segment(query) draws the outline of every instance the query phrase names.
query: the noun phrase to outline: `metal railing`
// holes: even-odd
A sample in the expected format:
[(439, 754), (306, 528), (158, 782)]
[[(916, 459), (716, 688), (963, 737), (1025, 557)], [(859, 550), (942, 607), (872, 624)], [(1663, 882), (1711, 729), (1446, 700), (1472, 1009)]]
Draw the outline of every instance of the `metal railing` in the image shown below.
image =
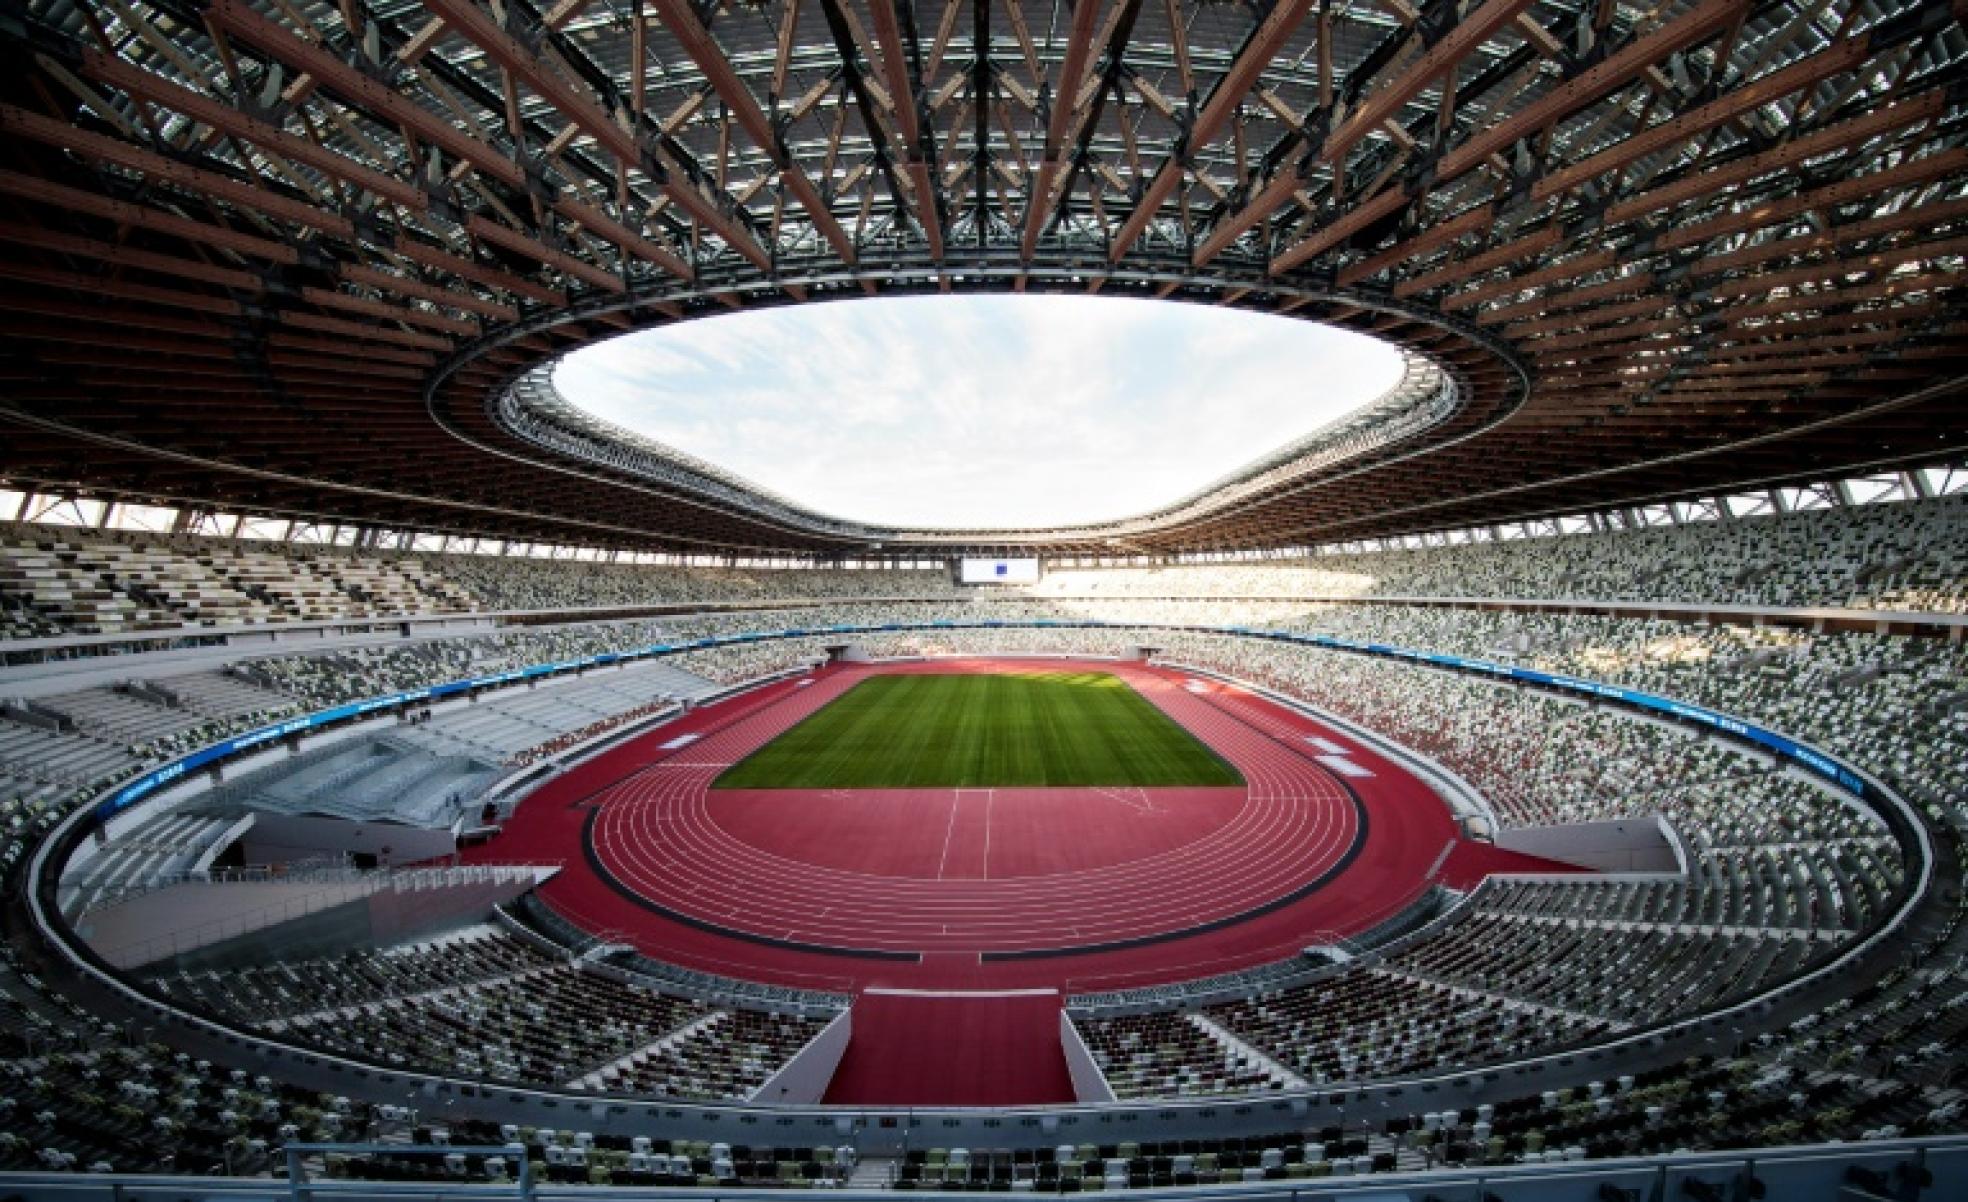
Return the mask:
[[(1894, 1198), (1898, 1202), (1946, 1202), (1968, 1196), (1968, 1135), (1672, 1154), (1290, 1179), (1230, 1185), (1107, 1190), (1136, 1202), (1349, 1202), (1426, 1197), (1445, 1202), (1606, 1202), (1610, 1199), (1676, 1202), (1681, 1199), (1766, 1198), (1782, 1202), (1843, 1202), (1855, 1197)], [(308, 1202), (325, 1198), (385, 1202), (719, 1202), (729, 1199), (784, 1199), (785, 1191), (734, 1186), (714, 1188), (541, 1183), (511, 1147), (446, 1147), (429, 1145), (289, 1144), (286, 1177), (254, 1178), (62, 1173), (0, 1173), (0, 1189), (27, 1202)], [(303, 1158), (332, 1155), (455, 1155), (513, 1160), (519, 1173), (505, 1183), (456, 1176), (432, 1181), (321, 1180), (308, 1175)], [(894, 1192), (841, 1188), (827, 1193), (841, 1202), (893, 1202)], [(942, 1196), (983, 1197), (982, 1192), (950, 1191)]]

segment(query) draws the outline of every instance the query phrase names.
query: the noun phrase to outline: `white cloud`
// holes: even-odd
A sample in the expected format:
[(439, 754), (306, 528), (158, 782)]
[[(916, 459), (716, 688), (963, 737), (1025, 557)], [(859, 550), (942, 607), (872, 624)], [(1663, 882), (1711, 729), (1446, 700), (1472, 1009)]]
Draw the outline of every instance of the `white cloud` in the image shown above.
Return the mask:
[(1383, 393), (1401, 372), (1398, 353), (1361, 336), (1304, 321), (1210, 307), (1108, 298), (1034, 296), (880, 298), (783, 307), (714, 317), (623, 337), (580, 350), (558, 366), (555, 383), (569, 401), (829, 514), (905, 526), (1042, 526), (1129, 516), (1191, 492)]

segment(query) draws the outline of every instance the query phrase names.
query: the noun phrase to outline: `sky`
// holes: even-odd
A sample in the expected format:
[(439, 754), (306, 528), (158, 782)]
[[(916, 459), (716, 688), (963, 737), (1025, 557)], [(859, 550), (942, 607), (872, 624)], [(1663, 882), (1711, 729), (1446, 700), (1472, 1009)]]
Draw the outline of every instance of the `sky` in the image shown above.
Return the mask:
[(1049, 296), (875, 298), (785, 306), (694, 320), (581, 348), (557, 365), (555, 386), (571, 404), (738, 474), (807, 508), (836, 517), (897, 526), (1044, 526), (1129, 517), (1176, 499), (1378, 397), (1400, 377), (1399, 353), (1367, 337), (1297, 319), (1205, 306), (1131, 299)]

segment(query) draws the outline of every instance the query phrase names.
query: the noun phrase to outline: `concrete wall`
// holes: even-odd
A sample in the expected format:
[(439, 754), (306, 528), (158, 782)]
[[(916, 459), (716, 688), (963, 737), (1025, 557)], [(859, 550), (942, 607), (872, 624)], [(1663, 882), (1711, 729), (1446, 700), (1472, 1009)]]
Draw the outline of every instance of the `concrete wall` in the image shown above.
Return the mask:
[(123, 969), (154, 963), (359, 901), (376, 887), (371, 881), (334, 882), (290, 882), (189, 883), (169, 886), (90, 913), (76, 924), (77, 931), (108, 963)]
[(1507, 828), (1496, 832), (1495, 841), (1499, 847), (1606, 872), (1678, 873), (1684, 870), (1660, 815), (1564, 825)]
[(843, 1011), (776, 1073), (761, 1084), (747, 1100), (764, 1105), (812, 1104), (821, 1102), (851, 1039), (853, 1013), (850, 1009)]
[(309, 815), (294, 815), (260, 812), (244, 841), (245, 862), (249, 865), (281, 863), (343, 852), (375, 856), (378, 867), (407, 865), (449, 856), (455, 851), (456, 841), (452, 831)]
[(387, 945), (483, 920), (493, 907), (533, 886), (528, 875), (514, 870), (501, 879), (464, 879), (438, 884), (432, 874), (421, 874), (424, 885), (377, 877), (345, 882), (269, 882), (191, 883), (164, 888), (87, 915), (76, 928), (98, 954), (115, 967), (184, 970), (329, 954), (355, 946)]
[(1062, 1009), (1059, 1016), (1061, 1045), (1075, 1093), (1075, 1102), (1082, 1104), (1114, 1103), (1116, 1096), (1066, 1010)]

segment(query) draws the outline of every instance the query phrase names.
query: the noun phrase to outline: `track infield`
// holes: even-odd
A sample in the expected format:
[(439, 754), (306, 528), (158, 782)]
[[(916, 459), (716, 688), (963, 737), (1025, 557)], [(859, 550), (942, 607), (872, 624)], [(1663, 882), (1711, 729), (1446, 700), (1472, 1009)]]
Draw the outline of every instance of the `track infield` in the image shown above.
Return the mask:
[(1118, 677), (1107, 672), (1011, 672), (988, 674), (925, 673), (869, 676), (738, 763), (715, 780), (714, 789), (858, 789), (1238, 786), (1245, 782), (1235, 768)]

